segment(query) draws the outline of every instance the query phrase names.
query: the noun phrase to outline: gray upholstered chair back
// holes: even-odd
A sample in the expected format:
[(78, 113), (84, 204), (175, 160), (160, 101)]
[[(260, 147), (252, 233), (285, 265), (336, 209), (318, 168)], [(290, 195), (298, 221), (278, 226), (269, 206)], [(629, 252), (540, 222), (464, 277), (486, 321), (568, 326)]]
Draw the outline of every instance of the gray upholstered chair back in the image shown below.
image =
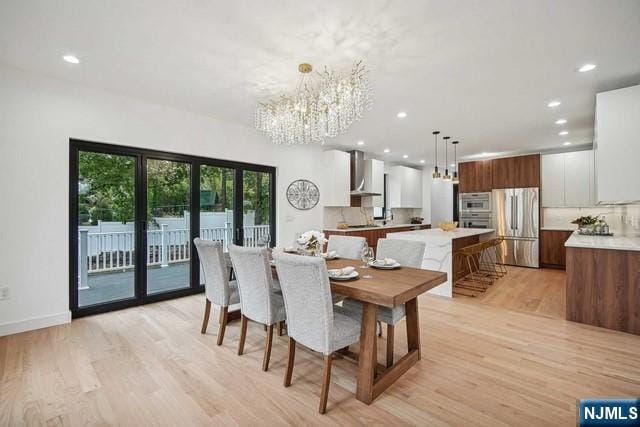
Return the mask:
[(230, 294), (228, 276), (228, 269), (224, 259), (222, 243), (218, 241), (203, 240), (195, 237), (194, 242), (204, 274), (205, 290), (205, 294), (208, 300), (217, 305), (224, 307), (228, 306)]
[(284, 300), (287, 317), (287, 331), (289, 336), (301, 344), (326, 355), (332, 353), (333, 329), (333, 304), (325, 260), (318, 257), (308, 257), (277, 252), (273, 253)]
[(363, 249), (366, 244), (366, 239), (362, 237), (344, 236), (336, 235), (330, 235), (328, 241), (327, 251), (336, 251), (341, 258), (354, 259), (361, 259)]
[(392, 258), (404, 266), (417, 268), (421, 268), (426, 246), (427, 245), (423, 242), (411, 240), (391, 239), (382, 238), (377, 241), (377, 250), (376, 259)]
[(272, 296), (273, 282), (271, 267), (270, 267), (267, 248), (263, 248), (245, 247), (229, 244), (228, 247), (239, 291), (242, 314), (250, 319), (263, 324), (271, 324), (275, 315), (272, 311), (274, 306), (271, 300)]

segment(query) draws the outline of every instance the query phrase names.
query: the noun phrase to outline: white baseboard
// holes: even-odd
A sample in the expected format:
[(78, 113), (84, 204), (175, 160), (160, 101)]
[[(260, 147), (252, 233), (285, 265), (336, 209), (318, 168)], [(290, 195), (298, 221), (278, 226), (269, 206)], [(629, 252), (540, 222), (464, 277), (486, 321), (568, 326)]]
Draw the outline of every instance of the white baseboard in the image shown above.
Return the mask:
[(71, 323), (71, 311), (67, 311), (62, 313), (39, 317), (21, 320), (19, 321), (2, 324), (0, 324), (0, 336), (4, 336), (38, 329), (62, 324)]

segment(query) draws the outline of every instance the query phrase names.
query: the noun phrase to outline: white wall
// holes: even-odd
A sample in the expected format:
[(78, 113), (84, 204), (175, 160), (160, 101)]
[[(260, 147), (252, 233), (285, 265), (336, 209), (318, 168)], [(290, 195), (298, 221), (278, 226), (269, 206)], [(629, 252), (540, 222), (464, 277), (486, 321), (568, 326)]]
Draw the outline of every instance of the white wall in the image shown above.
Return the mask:
[(277, 147), (251, 127), (222, 122), (215, 119), (133, 99), (56, 80), (0, 65), (0, 196), (3, 204), (0, 210), (0, 224), (13, 224), (1, 230), (0, 259), (0, 287), (10, 287), (10, 299), (0, 301), (0, 335), (68, 321), (68, 179), (69, 137), (189, 154), (277, 166), (277, 240), (290, 241), (296, 231), (322, 227), (322, 202), (311, 211), (297, 211), (289, 205), (285, 196), (286, 186), (294, 179), (305, 178), (316, 182), (322, 195), (323, 190), (313, 156), (320, 149), (316, 146), (296, 147)]

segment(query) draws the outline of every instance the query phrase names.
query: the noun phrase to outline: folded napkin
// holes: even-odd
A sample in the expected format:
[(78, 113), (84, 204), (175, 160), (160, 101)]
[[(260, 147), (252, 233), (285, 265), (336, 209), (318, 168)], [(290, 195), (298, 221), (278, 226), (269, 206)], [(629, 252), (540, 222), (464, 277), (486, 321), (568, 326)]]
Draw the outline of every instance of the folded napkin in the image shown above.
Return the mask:
[(321, 254), (326, 258), (333, 258), (337, 256), (337, 252), (334, 250), (328, 252)]
[(349, 275), (355, 271), (355, 268), (351, 266), (348, 266), (341, 269), (332, 269), (328, 270), (328, 274), (331, 276), (345, 276)]
[(394, 259), (390, 258), (385, 258), (383, 259), (377, 260), (374, 262), (378, 265), (391, 266), (396, 264), (398, 262)]

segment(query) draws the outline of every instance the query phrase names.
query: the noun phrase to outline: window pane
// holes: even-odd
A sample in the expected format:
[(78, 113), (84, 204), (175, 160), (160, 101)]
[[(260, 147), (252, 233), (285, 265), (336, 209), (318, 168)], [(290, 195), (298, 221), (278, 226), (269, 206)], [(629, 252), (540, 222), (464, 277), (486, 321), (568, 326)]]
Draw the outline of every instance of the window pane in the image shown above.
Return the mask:
[(79, 151), (78, 176), (78, 306), (82, 307), (135, 297), (135, 180), (136, 158), (131, 156)]
[(243, 230), (244, 240), (243, 244), (246, 246), (266, 246), (272, 244), (272, 236), (270, 236), (271, 212), (271, 174), (264, 172), (251, 171), (245, 170), (243, 173), (243, 221), (244, 225)]
[(147, 294), (152, 294), (190, 287), (190, 185), (191, 165), (187, 163), (156, 159), (148, 159), (147, 165)]

